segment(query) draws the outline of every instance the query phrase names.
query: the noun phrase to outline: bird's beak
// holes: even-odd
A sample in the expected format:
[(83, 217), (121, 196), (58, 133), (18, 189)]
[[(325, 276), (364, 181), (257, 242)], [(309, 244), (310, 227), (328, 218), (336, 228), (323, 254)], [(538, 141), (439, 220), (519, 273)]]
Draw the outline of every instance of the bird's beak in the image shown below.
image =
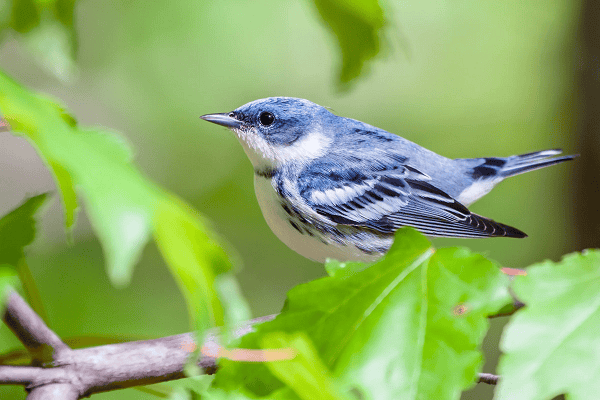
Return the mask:
[(213, 123), (229, 128), (233, 128), (238, 129), (242, 126), (242, 122), (232, 117), (227, 113), (219, 113), (215, 114), (207, 114), (200, 117), (200, 118)]

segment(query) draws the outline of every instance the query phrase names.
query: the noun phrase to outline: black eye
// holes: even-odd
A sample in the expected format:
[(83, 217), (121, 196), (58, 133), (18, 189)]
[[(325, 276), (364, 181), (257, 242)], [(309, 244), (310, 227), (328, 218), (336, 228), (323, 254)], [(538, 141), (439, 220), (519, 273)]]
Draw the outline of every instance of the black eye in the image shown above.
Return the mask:
[(269, 112), (262, 112), (259, 117), (260, 122), (263, 126), (267, 126), (271, 125), (274, 121), (275, 118), (273, 114)]

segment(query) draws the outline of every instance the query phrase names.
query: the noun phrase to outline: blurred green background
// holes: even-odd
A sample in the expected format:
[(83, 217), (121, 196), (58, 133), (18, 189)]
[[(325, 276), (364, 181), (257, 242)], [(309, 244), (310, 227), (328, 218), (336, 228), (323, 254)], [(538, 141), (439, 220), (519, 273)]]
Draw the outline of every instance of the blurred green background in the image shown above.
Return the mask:
[[(138, 167), (149, 177), (187, 200), (212, 220), (213, 226), (238, 252), (244, 265), (237, 276), (256, 316), (278, 312), (290, 287), (326, 274), (322, 266), (296, 255), (278, 240), (265, 224), (254, 196), (252, 167), (232, 133), (198, 119), (201, 114), (229, 111), (249, 101), (270, 96), (302, 97), (331, 108), (336, 114), (359, 119), (397, 134), (448, 157), (505, 156), (550, 148), (563, 148), (566, 153), (581, 153), (584, 157), (569, 163), (510, 179), (470, 208), (475, 212), (528, 232), (528, 239), (434, 239), (435, 246), (468, 246), (509, 267), (520, 268), (546, 258), (557, 260), (565, 253), (600, 244), (596, 169), (600, 151), (597, 123), (588, 121), (598, 84), (598, 56), (588, 39), (597, 33), (591, 25), (598, 24), (579, 1), (422, 1), (382, 2), (387, 20), (383, 50), (356, 81), (345, 87), (338, 84), (340, 57), (336, 38), (329, 32), (312, 1), (151, 1), (86, 0), (76, 3), (75, 17), (78, 46), (76, 77), (66, 84), (44, 69), (16, 36), (6, 38), (0, 50), (0, 68), (28, 87), (54, 96), (67, 105), (82, 125), (100, 125), (121, 132), (136, 150)], [(39, 236), (28, 252), (29, 262), (52, 327), (60, 336), (114, 336), (157, 337), (189, 331), (184, 301), (153, 244), (146, 249), (130, 286), (119, 290), (109, 284), (99, 243), (93, 236), (83, 208), (71, 247), (66, 244), (60, 203), (56, 198), (44, 215)], [(52, 178), (27, 141), (0, 132), (0, 216), (20, 204), (26, 196), (54, 189)], [(503, 320), (494, 322), (486, 343), (486, 372), (493, 372)], [(151, 399), (151, 395), (131, 389), (94, 396), (99, 399)], [(18, 347), (18, 342), (5, 326), (0, 326), (0, 351)], [(493, 387), (481, 385), (463, 395), (464, 399), (492, 398)], [(0, 387), (0, 398), (25, 398), (21, 387)]]

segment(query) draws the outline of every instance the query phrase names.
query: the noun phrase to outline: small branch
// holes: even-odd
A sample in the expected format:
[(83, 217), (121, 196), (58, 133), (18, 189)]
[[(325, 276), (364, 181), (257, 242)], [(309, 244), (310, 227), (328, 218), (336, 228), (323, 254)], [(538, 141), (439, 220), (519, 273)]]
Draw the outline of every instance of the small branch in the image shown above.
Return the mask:
[(5, 384), (20, 384), (27, 385), (38, 377), (40, 373), (43, 373), (44, 369), (39, 367), (21, 366), (0, 365), (0, 383)]
[(58, 354), (70, 351), (69, 347), (51, 330), (47, 326), (45, 323), (17, 293), (13, 291), (8, 296), (7, 306), (3, 319), (6, 324), (31, 353), (35, 364), (42, 364), (52, 361), (53, 357)]
[(487, 373), (479, 373), (478, 376), (478, 383), (485, 383), (491, 385), (497, 385), (498, 382), (500, 377), (499, 376)]

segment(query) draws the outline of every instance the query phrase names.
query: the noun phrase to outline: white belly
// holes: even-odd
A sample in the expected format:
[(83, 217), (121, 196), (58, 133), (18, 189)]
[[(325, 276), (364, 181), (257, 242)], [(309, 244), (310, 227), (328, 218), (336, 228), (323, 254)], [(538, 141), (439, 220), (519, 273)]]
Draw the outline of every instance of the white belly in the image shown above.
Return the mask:
[(327, 258), (331, 258), (341, 261), (358, 261), (369, 262), (373, 261), (381, 256), (381, 254), (368, 254), (362, 251), (350, 244), (346, 245), (338, 243), (323, 236), (317, 238), (316, 234), (312, 236), (306, 233), (301, 233), (293, 227), (290, 221), (290, 217), (282, 207), (280, 198), (271, 184), (271, 179), (266, 178), (255, 175), (255, 190), (258, 202), (264, 217), (268, 225), (278, 238), (291, 249), (303, 256), (318, 262), (324, 262)]

